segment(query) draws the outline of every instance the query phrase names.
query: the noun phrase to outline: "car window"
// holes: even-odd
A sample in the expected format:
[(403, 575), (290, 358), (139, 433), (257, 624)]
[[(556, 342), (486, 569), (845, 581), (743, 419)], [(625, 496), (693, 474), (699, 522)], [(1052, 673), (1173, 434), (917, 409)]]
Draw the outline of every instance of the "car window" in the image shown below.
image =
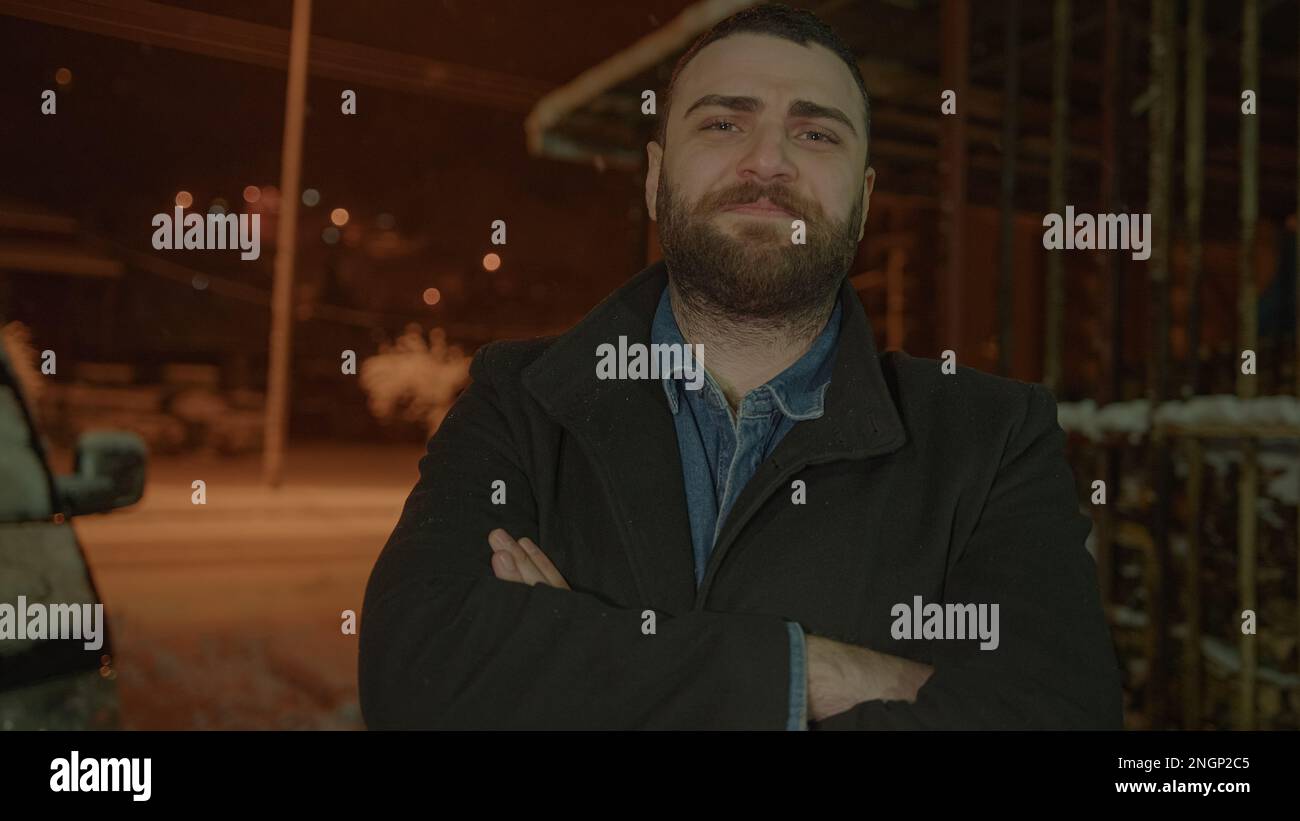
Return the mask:
[(40, 453), (35, 444), (35, 433), (29, 423), (2, 350), (0, 350), (0, 524), (47, 519), (51, 515), (52, 509), (48, 476)]

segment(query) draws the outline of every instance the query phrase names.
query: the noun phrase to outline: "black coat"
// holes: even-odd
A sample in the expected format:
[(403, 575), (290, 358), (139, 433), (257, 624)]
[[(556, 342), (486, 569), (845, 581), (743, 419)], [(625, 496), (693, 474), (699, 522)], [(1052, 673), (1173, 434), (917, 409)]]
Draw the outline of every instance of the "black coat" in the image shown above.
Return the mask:
[[(417, 483), (368, 581), (360, 637), (359, 681), (362, 712), (370, 728), (784, 728), (789, 708), (788, 618), (815, 634), (932, 664), (936, 670), (913, 703), (868, 701), (813, 728), (1120, 728), (1119, 670), (1100, 604), (1093, 561), (1084, 547), (1091, 521), (1081, 512), (1052, 395), (1043, 387), (962, 367), (944, 375), (939, 361), (877, 351), (861, 303), (846, 281), (839, 347), (822, 418), (798, 423), (744, 488), (720, 534), (697, 592), (680, 457), (667, 399), (658, 380), (599, 380), (596, 349), (605, 342), (648, 343), (652, 317), (667, 278), (663, 263), (655, 263), (611, 295), (571, 330), (556, 338), (494, 343), (476, 353), (469, 386), (428, 444)], [(980, 651), (976, 642), (894, 639), (892, 607), (922, 601), (999, 604), (1000, 646)], [(497, 526), (537, 542), (572, 587), (572, 591), (497, 580), (486, 535)], [(806, 503), (794, 503), (793, 481), (804, 482)], [(497, 481), (505, 482), (505, 504), (492, 503)], [(655, 611), (655, 632), (642, 632), (647, 610)]]

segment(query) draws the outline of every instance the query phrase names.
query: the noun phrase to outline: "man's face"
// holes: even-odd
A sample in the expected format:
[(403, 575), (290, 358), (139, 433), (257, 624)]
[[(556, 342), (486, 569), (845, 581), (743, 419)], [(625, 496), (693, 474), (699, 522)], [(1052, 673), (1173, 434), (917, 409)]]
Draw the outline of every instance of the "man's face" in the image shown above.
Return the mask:
[[(766, 35), (744, 34), (724, 38), (702, 49), (677, 79), (667, 126), (666, 151), (654, 142), (648, 144), (647, 206), (657, 222), (666, 262), (678, 291), (689, 301), (736, 319), (758, 319), (780, 324), (803, 322), (824, 310), (848, 270), (863, 232), (875, 173), (865, 166), (866, 145), (862, 96), (849, 70), (832, 51), (815, 44), (804, 46)], [(805, 245), (794, 242), (793, 220), (805, 223)]]

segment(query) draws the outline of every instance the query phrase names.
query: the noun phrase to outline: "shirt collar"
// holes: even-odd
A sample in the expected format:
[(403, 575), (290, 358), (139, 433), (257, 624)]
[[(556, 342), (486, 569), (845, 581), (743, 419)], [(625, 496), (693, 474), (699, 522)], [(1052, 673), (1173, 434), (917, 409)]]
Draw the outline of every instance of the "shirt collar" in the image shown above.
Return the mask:
[[(834, 358), (831, 354), (835, 351), (841, 322), (842, 306), (838, 297), (833, 311), (825, 326), (802, 357), (768, 382), (752, 390), (745, 398), (769, 396), (783, 414), (795, 420), (818, 418), (823, 415), (825, 395), (833, 370)], [(652, 323), (651, 344), (685, 344), (672, 311), (669, 291), (666, 286), (662, 292)], [(679, 371), (662, 376), (662, 383), (672, 411), (675, 415), (679, 408), (679, 391), (685, 389), (683, 372)], [(709, 381), (713, 378), (706, 371), (705, 376)]]

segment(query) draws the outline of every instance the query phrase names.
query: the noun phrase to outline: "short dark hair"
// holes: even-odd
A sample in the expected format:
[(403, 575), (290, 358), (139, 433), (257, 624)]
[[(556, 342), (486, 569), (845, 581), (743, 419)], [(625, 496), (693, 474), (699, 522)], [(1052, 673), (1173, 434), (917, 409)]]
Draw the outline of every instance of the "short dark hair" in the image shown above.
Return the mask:
[(778, 3), (766, 3), (739, 12), (721, 21), (699, 37), (679, 59), (674, 68), (664, 99), (656, 132), (656, 139), (661, 146), (666, 146), (666, 135), (674, 87), (684, 69), (704, 47), (729, 36), (748, 33), (769, 35), (802, 45), (816, 43), (835, 53), (848, 67), (861, 92), (864, 106), (864, 139), (869, 139), (870, 125), (870, 106), (868, 92), (855, 56), (838, 34), (812, 12)]

